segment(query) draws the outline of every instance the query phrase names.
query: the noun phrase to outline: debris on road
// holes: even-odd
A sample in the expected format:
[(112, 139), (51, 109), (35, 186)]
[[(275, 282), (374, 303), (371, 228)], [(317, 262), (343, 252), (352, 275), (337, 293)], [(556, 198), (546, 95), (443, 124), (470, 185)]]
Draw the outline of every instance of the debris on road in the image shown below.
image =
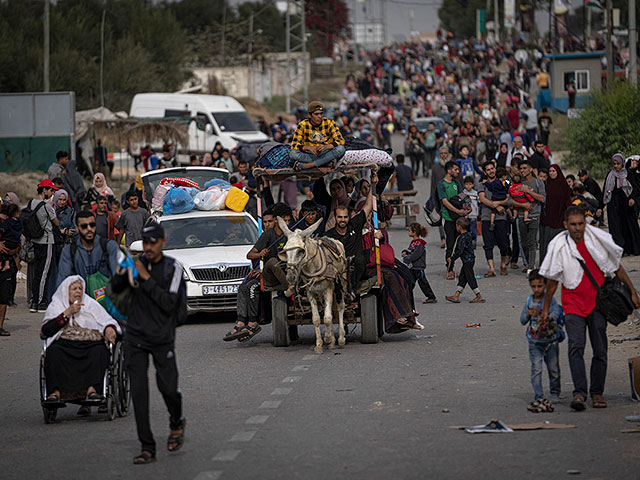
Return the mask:
[[(518, 424), (504, 425), (504, 426), (512, 431), (526, 431), (535, 430), (558, 429), (566, 429), (575, 428), (577, 425), (569, 424), (556, 424), (545, 421), (541, 422)], [(451, 429), (464, 430), (482, 428), (486, 426), (473, 427), (461, 426), (450, 426)], [(494, 422), (499, 422), (502, 426), (503, 424), (498, 420), (492, 420), (487, 426)], [(470, 432), (473, 433), (480, 433), (478, 432)]]
[(442, 413), (450, 413), (450, 410), (447, 408), (443, 408), (442, 411)]
[(633, 416), (626, 416), (625, 419), (630, 422), (640, 422), (640, 416), (636, 415), (631, 415)]
[(481, 324), (479, 323), (470, 323), (472, 324), (467, 324), (466, 323), (465, 328), (476, 327), (481, 327)]
[(465, 432), (474, 434), (479, 433), (511, 433), (514, 431), (508, 427), (498, 420), (494, 419), (485, 425), (481, 425), (472, 427), (465, 428)]
[(433, 338), (437, 336), (436, 334), (432, 334), (430, 335), (415, 335), (415, 337), (419, 339), (421, 338), (428, 339)]
[(640, 433), (640, 429), (621, 429), (620, 432), (623, 433)]
[(570, 469), (569, 471), (568, 469), (566, 473), (570, 475), (577, 475), (581, 474), (581, 472), (580, 470)]
[(640, 336), (635, 336), (637, 337), (633, 337), (621, 339), (613, 339), (609, 342), (612, 344), (620, 344), (629, 341), (638, 341), (640, 340)]

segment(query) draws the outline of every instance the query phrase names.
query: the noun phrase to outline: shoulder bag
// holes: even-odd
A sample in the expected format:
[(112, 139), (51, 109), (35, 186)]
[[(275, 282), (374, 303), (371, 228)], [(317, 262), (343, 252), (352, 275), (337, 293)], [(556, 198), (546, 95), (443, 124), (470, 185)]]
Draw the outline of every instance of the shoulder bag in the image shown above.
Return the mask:
[(609, 277), (605, 277), (605, 283), (600, 287), (582, 259), (577, 258), (580, 264), (587, 276), (598, 292), (596, 299), (596, 308), (605, 318), (610, 323), (615, 326), (625, 321), (629, 315), (633, 312), (634, 306), (631, 297), (631, 293), (627, 287), (617, 276)]

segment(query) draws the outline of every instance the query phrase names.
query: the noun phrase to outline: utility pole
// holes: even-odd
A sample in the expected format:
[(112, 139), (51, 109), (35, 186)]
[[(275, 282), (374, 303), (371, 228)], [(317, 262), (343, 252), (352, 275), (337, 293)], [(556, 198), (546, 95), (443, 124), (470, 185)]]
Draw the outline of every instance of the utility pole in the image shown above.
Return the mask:
[(252, 12), (249, 21), (249, 33), (248, 56), (248, 96), (253, 99), (253, 86), (252, 63), (252, 54), (253, 36), (254, 16)]
[(586, 32), (586, 41), (589, 42), (591, 37), (591, 33), (592, 15), (592, 9), (590, 6), (584, 5), (587, 10)]
[(499, 30), (500, 30), (499, 25), (499, 2), (498, 0), (494, 0), (494, 20), (495, 38), (495, 42), (499, 42), (500, 37)]
[(43, 92), (50, 92), (49, 70), (50, 64), (50, 0), (45, 0), (44, 11), (44, 44), (43, 67)]
[(551, 51), (553, 52), (553, 48), (554, 28), (554, 24), (553, 20), (554, 16), (554, 1), (550, 0), (549, 5), (549, 42)]
[[(286, 38), (287, 69), (286, 76), (287, 80), (286, 91), (286, 107), (287, 113), (291, 113), (291, 105), (293, 84), (294, 78), (291, 71), (293, 62), (292, 57), (292, 52), (299, 51), (302, 53), (302, 66), (299, 74), (296, 75), (295, 79), (302, 77), (302, 81), (304, 98), (304, 107), (308, 102), (307, 62), (306, 36), (305, 13), (305, 0), (287, 0), (286, 4), (287, 8), (285, 17), (286, 19)], [(295, 17), (292, 24), (291, 13), (293, 10)], [(297, 43), (292, 46), (292, 39)]]
[(629, 0), (628, 8), (629, 22), (629, 50), (630, 48), (629, 77), (630, 82), (633, 86), (637, 86), (638, 79), (637, 74), (638, 65), (637, 64), (637, 43), (636, 12), (635, 0)]
[(226, 0), (223, 0), (223, 9), (222, 32), (221, 53), (222, 63), (223, 68), (226, 64), (225, 59), (225, 51), (226, 29)]
[(106, 3), (103, 11), (101, 25), (101, 36), (100, 47), (101, 51), (100, 58), (100, 80), (99, 84), (100, 90), (101, 106), (104, 107), (104, 98), (103, 83), (104, 61), (104, 30), (106, 11)]
[(607, 70), (607, 87), (611, 88), (614, 78), (613, 54), (612, 37), (612, 0), (606, 0), (606, 27), (607, 31), (606, 44)]

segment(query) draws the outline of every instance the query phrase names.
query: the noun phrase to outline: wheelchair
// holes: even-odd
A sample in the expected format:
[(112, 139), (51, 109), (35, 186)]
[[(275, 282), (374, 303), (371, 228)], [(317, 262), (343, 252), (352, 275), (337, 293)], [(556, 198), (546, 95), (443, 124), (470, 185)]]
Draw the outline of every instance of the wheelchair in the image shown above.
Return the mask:
[[(129, 377), (124, 364), (124, 344), (119, 334), (115, 344), (108, 344), (109, 356), (109, 363), (103, 378), (103, 393), (101, 402), (91, 402), (88, 406), (106, 407), (106, 419), (110, 421), (114, 420), (116, 416), (123, 417), (127, 415), (131, 408), (131, 395)], [(55, 423), (58, 408), (65, 408), (67, 403), (85, 405), (85, 398), (80, 398), (67, 400), (61, 399), (62, 406), (51, 407), (46, 405), (45, 401), (48, 396), (45, 373), (46, 341), (44, 341), (42, 353), (40, 359), (40, 398), (45, 424)]]

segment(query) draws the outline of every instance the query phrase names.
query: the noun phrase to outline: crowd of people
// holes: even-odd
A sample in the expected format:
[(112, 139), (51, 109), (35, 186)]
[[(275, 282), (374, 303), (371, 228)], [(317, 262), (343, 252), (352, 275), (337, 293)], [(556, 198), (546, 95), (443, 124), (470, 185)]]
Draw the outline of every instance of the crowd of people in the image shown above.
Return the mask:
[[(428, 305), (438, 301), (425, 274), (427, 229), (417, 221), (408, 226), (409, 245), (397, 255), (390, 244), (388, 228), (394, 209), (385, 198), (385, 191), (411, 192), (418, 176), (431, 178), (430, 221), (439, 231), (444, 279), (458, 280), (455, 292), (444, 299), (458, 304), (467, 285), (474, 294), (469, 303), (485, 303), (476, 278), (476, 253), (481, 241), (487, 265), (483, 278), (509, 275), (509, 270), (524, 269), (532, 292), (525, 303), (519, 320), (527, 329), (534, 399), (528, 407), (533, 412), (552, 411), (560, 396), (559, 342), (568, 336), (569, 360), (574, 386), (572, 409), (583, 410), (589, 394), (595, 407), (605, 407), (604, 390), (607, 360), (606, 322), (595, 301), (606, 276), (614, 275), (626, 286), (636, 309), (640, 301), (620, 261), (623, 255), (640, 255), (640, 156), (615, 155), (602, 187), (583, 170), (567, 176), (548, 147), (552, 118), (546, 110), (535, 110), (530, 87), (548, 88), (549, 78), (543, 57), (535, 53), (523, 62), (516, 59), (511, 47), (462, 42), (456, 46), (442, 38), (435, 47), (418, 43), (398, 44), (369, 53), (363, 73), (347, 77), (341, 102), (334, 109), (312, 100), (305, 114), (289, 124), (281, 118), (271, 126), (261, 117), (258, 128), (272, 139), (258, 149), (253, 164), (239, 150), (228, 151), (219, 144), (208, 154), (191, 157), (191, 164), (224, 168), (231, 173), (232, 183), (250, 192), (254, 201), (246, 208), (256, 215), (258, 183), (250, 167), (290, 168), (295, 172), (280, 184), (278, 199), (273, 196), (269, 182), (263, 183), (262, 233), (247, 255), (254, 267), (237, 292), (237, 320), (223, 340), (245, 342), (258, 334), (270, 315), (260, 291), (276, 291), (288, 298), (297, 294), (296, 286), (288, 283), (281, 254), (287, 241), (278, 219), (292, 230), (308, 228), (322, 219), (313, 236), (334, 238), (343, 244), (349, 263), (346, 294), (351, 298), (370, 289), (382, 275), (384, 287), (380, 295), (386, 333), (423, 329), (413, 292), (417, 283)], [(69, 392), (83, 394), (87, 403), (78, 414), (90, 414), (91, 401), (101, 399), (101, 376), (108, 358), (100, 344), (123, 335), (120, 327), (85, 290), (97, 275), (112, 280), (115, 293), (129, 291), (133, 275), (120, 268), (120, 247), (142, 239), (145, 255), (132, 266), (140, 285), (130, 313), (125, 342), (141, 452), (133, 461), (139, 464), (155, 461), (156, 447), (149, 423), (148, 362), (152, 356), (170, 419), (169, 451), (181, 448), (185, 429), (174, 349), (176, 325), (187, 316), (181, 265), (161, 253), (166, 240), (162, 226), (150, 220), (140, 176), (119, 200), (102, 173), (96, 173), (87, 190), (74, 162), (61, 150), (29, 200), (7, 191), (0, 212), (0, 336), (11, 335), (3, 326), (7, 307), (15, 304), (16, 277), (24, 262), (27, 266), (27, 300), (31, 312), (45, 314), (41, 334), (50, 348), (45, 365), (49, 406), (58, 406)], [(395, 153), (395, 165), (366, 177), (333, 173), (350, 150), (367, 150), (373, 162), (390, 156), (393, 133), (403, 134), (404, 153)], [(147, 171), (176, 165), (175, 152), (167, 145), (160, 156), (143, 147), (135, 166)], [(587, 329), (594, 353), (589, 388), (583, 360)], [(326, 176), (313, 181), (298, 180), (294, 173), (319, 168)], [(550, 397), (545, 397), (541, 380), (543, 361), (550, 374)], [(562, 294), (560, 304), (552, 297), (560, 283)], [(89, 367), (76, 372), (78, 358)], [(297, 338), (297, 328), (290, 327), (291, 338)], [(493, 261), (496, 246), (501, 259)]]

